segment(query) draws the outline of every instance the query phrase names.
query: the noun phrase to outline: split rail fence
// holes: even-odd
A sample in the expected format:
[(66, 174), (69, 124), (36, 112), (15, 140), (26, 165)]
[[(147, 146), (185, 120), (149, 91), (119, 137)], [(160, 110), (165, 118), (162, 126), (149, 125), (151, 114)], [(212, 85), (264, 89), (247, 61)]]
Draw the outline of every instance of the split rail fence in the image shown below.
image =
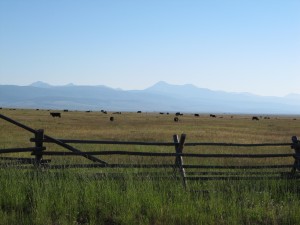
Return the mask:
[[(300, 170), (300, 142), (296, 136), (292, 136), (292, 143), (273, 143), (251, 144), (217, 143), (185, 143), (186, 135), (182, 134), (179, 138), (177, 134), (173, 136), (173, 142), (142, 142), (120, 141), (86, 140), (70, 140), (53, 138), (45, 134), (43, 129), (35, 130), (12, 119), (0, 114), (0, 118), (30, 132), (35, 136), (29, 140), (36, 146), (27, 148), (20, 148), (0, 149), (0, 155), (11, 153), (22, 153), (26, 152), (31, 153), (31, 158), (17, 157), (0, 157), (0, 165), (7, 167), (11, 165), (21, 165), (25, 164), (35, 166), (32, 168), (60, 169), (83, 168), (119, 168), (128, 169), (132, 168), (147, 169), (152, 171), (156, 169), (168, 168), (173, 170), (172, 177), (181, 179), (185, 188), (188, 180), (220, 180), (267, 179), (295, 179), (300, 178), (299, 174)], [(184, 153), (184, 147), (191, 146), (195, 147), (200, 146), (229, 147), (251, 148), (258, 147), (291, 147), (294, 153), (242, 154), (212, 154)], [(184, 164), (183, 158), (217, 158), (238, 159), (287, 158), (291, 158), (294, 163), (288, 164), (256, 165), (212, 165), (190, 164)], [(159, 152), (117, 151), (113, 150), (99, 151), (82, 151), (70, 144), (109, 145), (152, 146), (168, 146), (174, 148), (176, 152)], [(101, 156), (109, 156), (116, 155), (150, 157), (174, 157), (174, 163), (170, 164), (145, 164), (139, 163), (121, 164), (115, 164), (107, 162), (99, 158)], [(51, 159), (43, 159), (47, 156), (59, 156), (63, 157), (70, 156), (78, 156), (83, 157), (91, 161), (90, 163), (80, 164), (62, 164), (64, 165), (51, 164)], [(64, 148), (69, 151), (47, 151), (46, 143), (54, 143)], [(151, 175), (151, 172), (140, 172), (139, 175), (144, 174)], [(186, 170), (194, 170), (190, 173)], [(152, 174), (158, 174), (161, 172), (156, 172)], [(110, 172), (104, 174), (108, 176)]]

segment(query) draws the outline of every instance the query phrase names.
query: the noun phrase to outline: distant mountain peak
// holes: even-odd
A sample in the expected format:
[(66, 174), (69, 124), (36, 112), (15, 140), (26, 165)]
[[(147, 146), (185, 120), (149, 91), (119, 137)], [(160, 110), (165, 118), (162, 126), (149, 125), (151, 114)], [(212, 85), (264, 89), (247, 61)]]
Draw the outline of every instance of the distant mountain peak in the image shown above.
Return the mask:
[(153, 85), (171, 85), (165, 81), (159, 81), (155, 84)]
[(160, 81), (156, 83), (150, 87), (148, 88), (159, 87), (166, 86), (170, 86), (170, 84), (164, 81)]
[(179, 84), (180, 85), (176, 84), (170, 84), (164, 81), (160, 81), (156, 83), (147, 89), (157, 88), (168, 87), (184, 87), (195, 88), (199, 88), (195, 86), (196, 85), (190, 84), (181, 84), (183, 85)]
[(206, 91), (211, 91), (208, 89), (202, 88), (198, 88), (198, 87), (192, 84), (185, 84), (181, 85), (175, 84), (170, 84), (164, 81), (160, 81), (158, 82), (152, 86), (146, 89), (145, 90), (145, 91), (152, 92), (160, 93), (177, 94), (181, 95), (183, 93), (188, 94), (186, 93), (190, 93), (191, 96), (196, 94), (195, 93), (195, 92)]
[(76, 85), (72, 83), (67, 84), (65, 86), (67, 87), (71, 87)]
[(29, 86), (41, 88), (48, 88), (53, 87), (49, 84), (41, 81), (36, 81), (38, 82), (35, 82), (29, 85)]

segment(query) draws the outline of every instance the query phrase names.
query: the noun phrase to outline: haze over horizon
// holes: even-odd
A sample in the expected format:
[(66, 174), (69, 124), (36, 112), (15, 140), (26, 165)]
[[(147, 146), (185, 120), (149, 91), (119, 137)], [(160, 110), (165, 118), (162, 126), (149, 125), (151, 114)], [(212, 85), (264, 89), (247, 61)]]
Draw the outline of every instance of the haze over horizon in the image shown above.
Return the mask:
[(265, 96), (283, 96), (293, 93), (300, 94), (300, 1), (296, 0), (237, 1), (233, 0), (193, 1), (166, 0), (140, 1), (131, 0), (127, 1), (39, 1), (31, 0), (25, 1), (12, 0), (0, 2), (0, 84), (28, 85), (39, 80), (54, 85), (63, 85), (71, 83), (78, 85), (104, 85), (125, 90), (141, 90), (151, 86), (160, 81), (177, 85), (192, 84), (200, 88), (230, 92), (245, 92)]
[[(152, 87), (159, 85), (168, 86), (179, 86), (177, 87), (189, 86), (191, 85), (196, 88), (203, 89), (220, 92), (234, 93), (238, 94), (241, 93), (255, 95), (264, 97), (284, 97), (286, 96), (295, 94), (300, 96), (300, 94), (294, 93), (288, 93), (287, 95), (283, 96), (261, 95), (249, 92), (243, 92), (220, 90), (215, 90), (204, 87), (200, 87), (196, 85), (187, 83), (183, 84), (173, 84), (162, 80), (154, 83), (144, 88), (136, 89), (130, 89), (116, 88), (109, 86), (105, 84), (90, 84), (92, 85), (86, 84), (78, 84), (71, 82), (63, 84), (56, 85), (42, 81), (36, 81), (32, 83), (24, 85), (16, 85), (17, 86), (28, 86), (43, 87), (47, 87), (47, 86), (51, 87), (55, 87), (74, 86), (83, 86), (92, 87), (103, 86), (114, 89), (118, 90), (128, 91), (141, 90), (145, 90)], [(9, 85), (14, 85), (16, 84), (6, 84)], [(1, 83), (0, 86), (2, 85)]]

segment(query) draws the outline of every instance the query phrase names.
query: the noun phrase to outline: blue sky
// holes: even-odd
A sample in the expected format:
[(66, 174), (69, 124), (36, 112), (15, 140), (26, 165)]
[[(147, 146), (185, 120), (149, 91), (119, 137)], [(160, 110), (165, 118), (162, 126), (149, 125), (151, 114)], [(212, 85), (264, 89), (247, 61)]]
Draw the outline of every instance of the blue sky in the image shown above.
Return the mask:
[(71, 83), (86, 85), (103, 85), (125, 89), (142, 89), (162, 80), (172, 84), (193, 84), (199, 87), (236, 92), (250, 92), (255, 94), (281, 96), (291, 93), (300, 93), (300, 0), (294, 0), (147, 0), (113, 0), (109, 1), (83, 0), (0, 0), (0, 84), (26, 85), (39, 80), (56, 85)]

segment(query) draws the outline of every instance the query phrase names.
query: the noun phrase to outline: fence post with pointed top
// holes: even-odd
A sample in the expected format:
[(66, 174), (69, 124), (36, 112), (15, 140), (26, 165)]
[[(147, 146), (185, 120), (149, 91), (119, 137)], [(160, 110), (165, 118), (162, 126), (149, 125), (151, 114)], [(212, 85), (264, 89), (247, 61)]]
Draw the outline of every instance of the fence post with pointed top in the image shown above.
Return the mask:
[[(175, 161), (175, 168), (179, 168), (178, 169), (182, 178), (184, 188), (186, 189), (187, 187), (186, 173), (184, 168), (183, 165), (184, 165), (182, 156), (178, 155), (177, 155)], [(179, 135), (173, 135), (173, 142), (174, 140), (176, 154), (181, 154), (183, 153), (183, 150), (186, 137), (186, 134), (182, 134), (179, 141), (178, 136)]]

